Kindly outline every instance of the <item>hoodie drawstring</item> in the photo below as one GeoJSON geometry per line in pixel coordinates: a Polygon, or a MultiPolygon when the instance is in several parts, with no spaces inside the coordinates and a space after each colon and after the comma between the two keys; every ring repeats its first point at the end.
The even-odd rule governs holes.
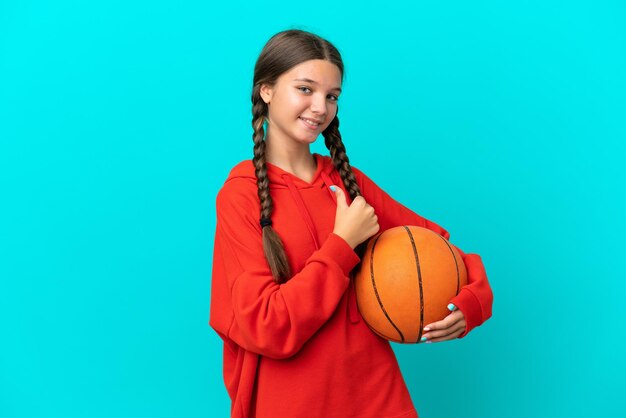
{"type": "MultiPolygon", "coordinates": [[[[360,316],[357,305],[354,284],[354,280],[351,274],[350,281],[348,291],[348,296],[347,307],[349,319],[352,324],[356,324],[360,322],[360,316]]],[[[336,197],[334,193],[330,191],[329,186],[334,184],[331,178],[326,173],[322,171],[320,174],[325,184],[327,189],[331,195],[334,201],[336,202],[336,197]]],[[[339,182],[342,184],[336,184],[343,189],[347,199],[350,200],[349,204],[351,203],[351,199],[349,194],[345,190],[343,186],[343,182],[339,182]]]]}
{"type": "Polygon", "coordinates": [[[331,191],[329,187],[334,184],[331,178],[326,173],[322,171],[320,174],[322,178],[324,184],[327,191],[331,196],[333,200],[336,204],[336,197],[335,193],[331,191]]]}
{"type": "MultiPolygon", "coordinates": [[[[316,229],[309,212],[301,196],[290,175],[284,174],[280,177],[282,177],[290,191],[293,198],[308,229],[316,249],[320,248],[319,242],[316,229]]],[[[356,324],[360,322],[360,317],[356,300],[354,286],[352,277],[350,277],[347,299],[347,308],[349,320],[352,324],[356,324]]],[[[326,188],[331,195],[334,201],[336,202],[336,197],[334,193],[330,191],[329,186],[335,184],[327,174],[322,171],[321,176],[326,188]]],[[[336,184],[339,187],[345,190],[342,184],[336,184]]],[[[346,193],[347,199],[351,201],[350,196],[346,193]]]]}
{"type": "Polygon", "coordinates": [[[309,212],[297,188],[293,182],[290,175],[285,174],[281,176],[287,185],[298,208],[303,218],[312,238],[315,245],[316,250],[319,250],[320,246],[319,241],[317,235],[317,231],[314,225],[309,212]]]}

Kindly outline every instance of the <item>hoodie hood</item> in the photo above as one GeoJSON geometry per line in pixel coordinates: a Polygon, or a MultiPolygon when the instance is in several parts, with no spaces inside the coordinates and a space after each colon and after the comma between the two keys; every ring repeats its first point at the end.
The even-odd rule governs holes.
{"type": "MultiPolygon", "coordinates": [[[[266,163],[269,181],[272,188],[285,188],[293,186],[298,189],[327,186],[334,184],[331,179],[330,174],[334,170],[334,166],[330,157],[314,153],[317,166],[310,184],[309,183],[271,163],[266,163]]],[[[230,172],[226,182],[233,179],[240,178],[247,179],[256,183],[257,179],[255,173],[255,169],[252,160],[245,160],[235,166],[230,172]]]]}

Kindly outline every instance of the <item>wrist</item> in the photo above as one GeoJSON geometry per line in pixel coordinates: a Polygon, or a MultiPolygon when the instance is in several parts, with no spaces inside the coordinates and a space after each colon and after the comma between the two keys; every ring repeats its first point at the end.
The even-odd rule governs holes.
{"type": "Polygon", "coordinates": [[[354,243],[348,236],[344,234],[340,231],[333,231],[334,234],[341,238],[354,250],[358,244],[359,243],[354,243]]]}

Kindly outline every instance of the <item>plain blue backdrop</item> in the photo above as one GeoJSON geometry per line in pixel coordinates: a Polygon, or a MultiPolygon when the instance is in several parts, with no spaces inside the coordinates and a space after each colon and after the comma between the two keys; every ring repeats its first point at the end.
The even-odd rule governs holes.
{"type": "MultiPolygon", "coordinates": [[[[626,416],[621,396],[626,365],[621,345],[624,341],[624,168],[626,129],[626,4],[618,0],[560,1],[320,2],[94,1],[4,1],[0,3],[0,414],[1,418],[168,417],[227,417],[230,405],[221,377],[221,343],[208,324],[216,194],[233,164],[252,157],[250,90],[254,63],[267,38],[282,29],[297,28],[313,31],[333,42],[344,56],[346,71],[339,112],[341,129],[351,162],[402,203],[447,228],[455,245],[482,256],[495,294],[494,317],[461,340],[425,346],[393,345],[420,417],[553,417],[626,416]]],[[[322,140],[312,150],[324,153],[322,140]]]]}

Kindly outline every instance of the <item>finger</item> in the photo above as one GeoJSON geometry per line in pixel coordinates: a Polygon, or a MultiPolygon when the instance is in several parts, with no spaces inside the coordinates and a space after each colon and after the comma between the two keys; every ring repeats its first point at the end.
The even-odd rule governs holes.
{"type": "Polygon", "coordinates": [[[330,190],[334,192],[336,199],[337,207],[339,208],[343,208],[348,207],[348,205],[346,199],[345,194],[341,188],[342,187],[339,187],[334,185],[330,185],[330,190]]]}
{"type": "Polygon", "coordinates": [[[459,324],[453,328],[450,329],[447,333],[437,336],[431,336],[430,341],[436,342],[458,338],[465,330],[465,324],[463,323],[459,324]]]}
{"type": "Polygon", "coordinates": [[[450,314],[443,320],[429,325],[423,329],[422,341],[429,340],[447,335],[459,329],[465,329],[465,318],[461,311],[457,311],[450,314]]]}
{"type": "Polygon", "coordinates": [[[423,341],[434,341],[438,339],[447,337],[453,334],[460,333],[465,329],[465,321],[461,321],[457,323],[448,328],[436,331],[433,331],[423,334],[422,338],[426,340],[423,341]]]}
{"type": "Polygon", "coordinates": [[[444,329],[450,327],[454,323],[458,321],[459,319],[464,317],[461,311],[456,310],[448,315],[442,320],[428,325],[424,327],[424,331],[428,332],[428,331],[444,329]]]}
{"type": "Polygon", "coordinates": [[[433,343],[448,341],[456,339],[463,333],[463,329],[457,331],[442,337],[434,338],[428,341],[428,342],[433,343]]]}

